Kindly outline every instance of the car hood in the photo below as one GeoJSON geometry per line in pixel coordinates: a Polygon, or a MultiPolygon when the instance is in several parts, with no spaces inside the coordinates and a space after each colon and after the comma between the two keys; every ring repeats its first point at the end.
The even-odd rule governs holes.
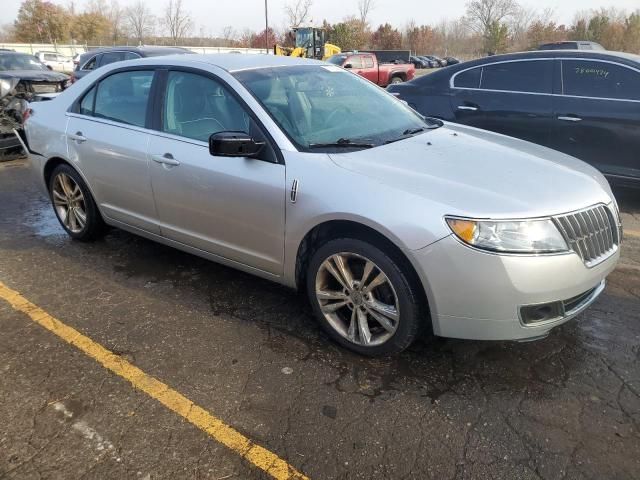
{"type": "Polygon", "coordinates": [[[18,78],[22,80],[42,82],[59,82],[69,79],[68,75],[59,72],[39,70],[9,70],[7,71],[0,71],[0,78],[18,78]]]}
{"type": "Polygon", "coordinates": [[[509,137],[469,127],[447,123],[445,126],[407,139],[371,149],[339,154],[330,154],[332,161],[340,167],[372,178],[388,186],[442,205],[444,214],[458,215],[480,218],[523,218],[553,215],[580,209],[598,203],[610,203],[613,198],[608,183],[598,171],[581,161],[550,149],[509,137]]]}

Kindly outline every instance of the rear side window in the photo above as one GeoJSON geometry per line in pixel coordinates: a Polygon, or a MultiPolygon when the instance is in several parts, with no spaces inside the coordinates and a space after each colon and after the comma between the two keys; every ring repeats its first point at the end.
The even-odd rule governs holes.
{"type": "Polygon", "coordinates": [[[96,68],[97,58],[99,56],[95,56],[88,60],[82,68],[82,70],[92,70],[96,68]]]}
{"type": "Polygon", "coordinates": [[[365,68],[364,67],[364,63],[363,65],[362,57],[358,56],[353,56],[348,58],[345,64],[351,64],[352,68],[357,69],[365,68]]]}
{"type": "Polygon", "coordinates": [[[44,59],[47,61],[56,61],[57,59],[56,55],[54,54],[44,54],[44,59]]]}
{"type": "Polygon", "coordinates": [[[479,88],[482,68],[480,67],[464,71],[456,75],[454,79],[454,87],[459,88],[479,88]]]}
{"type": "Polygon", "coordinates": [[[100,81],[97,90],[95,101],[94,116],[141,127],[145,126],[146,115],[148,100],[154,73],[153,71],[126,71],[114,74],[100,81]]]}
{"type": "Polygon", "coordinates": [[[634,100],[640,100],[640,73],[619,65],[603,62],[583,60],[562,60],[563,90],[564,95],[634,100]]]}
{"type": "Polygon", "coordinates": [[[125,52],[124,55],[124,60],[129,60],[142,58],[137,54],[132,52],[125,52]]]}
{"type": "Polygon", "coordinates": [[[85,115],[93,115],[93,107],[95,95],[96,88],[95,86],[90,89],[89,93],[86,93],[79,105],[79,113],[85,115]]]}
{"type": "Polygon", "coordinates": [[[553,73],[553,64],[551,60],[536,60],[532,61],[520,61],[492,64],[483,66],[480,85],[480,89],[511,91],[533,93],[552,93],[553,73]]]}
{"type": "Polygon", "coordinates": [[[116,62],[121,61],[125,59],[125,52],[107,52],[102,54],[102,57],[100,61],[100,65],[102,66],[116,62]]]}

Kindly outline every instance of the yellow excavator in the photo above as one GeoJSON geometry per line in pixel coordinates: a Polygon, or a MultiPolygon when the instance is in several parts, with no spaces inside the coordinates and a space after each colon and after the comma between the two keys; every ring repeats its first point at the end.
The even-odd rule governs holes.
{"type": "Polygon", "coordinates": [[[326,33],[324,29],[311,26],[298,26],[291,29],[290,35],[295,38],[294,47],[285,47],[278,45],[274,45],[274,54],[279,55],[324,60],[335,54],[341,53],[341,47],[325,42],[326,33]]]}

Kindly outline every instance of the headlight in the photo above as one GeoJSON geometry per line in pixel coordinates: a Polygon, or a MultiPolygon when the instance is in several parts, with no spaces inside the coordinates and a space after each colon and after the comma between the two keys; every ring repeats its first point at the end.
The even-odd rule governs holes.
{"type": "Polygon", "coordinates": [[[19,82],[19,79],[15,78],[11,78],[9,79],[0,79],[0,98],[2,98],[9,94],[15,87],[19,82]]]}
{"type": "Polygon", "coordinates": [[[568,246],[562,235],[550,219],[515,221],[498,221],[463,219],[447,217],[446,222],[457,237],[467,244],[480,249],[508,253],[548,253],[568,251],[568,246]]]}

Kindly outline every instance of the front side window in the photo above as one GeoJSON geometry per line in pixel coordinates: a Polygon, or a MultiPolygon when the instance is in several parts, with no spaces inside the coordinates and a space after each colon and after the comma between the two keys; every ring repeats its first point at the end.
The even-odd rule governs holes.
{"type": "Polygon", "coordinates": [[[633,100],[640,100],[640,72],[615,64],[590,60],[562,60],[563,90],[564,95],[633,100]]]}
{"type": "Polygon", "coordinates": [[[141,127],[145,127],[146,114],[149,95],[154,71],[126,71],[113,74],[100,81],[98,85],[95,101],[94,116],[141,127]]]}
{"type": "Polygon", "coordinates": [[[168,133],[206,142],[212,134],[227,131],[234,131],[250,133],[250,119],[236,98],[218,82],[208,77],[192,73],[177,71],[170,71],[168,75],[163,114],[163,131],[168,133]]]}
{"type": "Polygon", "coordinates": [[[373,68],[374,66],[373,58],[369,56],[365,56],[367,57],[364,57],[364,67],[367,68],[373,68]]]}
{"type": "Polygon", "coordinates": [[[142,58],[137,53],[131,52],[125,52],[124,55],[124,60],[129,60],[142,58]]]}
{"type": "Polygon", "coordinates": [[[454,79],[454,87],[459,88],[479,88],[481,75],[482,67],[479,67],[468,70],[462,72],[456,75],[454,79]]]}
{"type": "Polygon", "coordinates": [[[536,93],[552,93],[553,75],[553,64],[552,60],[534,60],[532,61],[519,61],[491,64],[483,66],[480,87],[481,89],[536,93]]]}
{"type": "Polygon", "coordinates": [[[426,121],[403,103],[370,82],[333,65],[300,65],[287,67],[266,68],[236,72],[234,75],[264,107],[278,125],[299,148],[306,151],[335,151],[335,147],[343,151],[351,144],[357,145],[351,148],[369,148],[406,137],[440,125],[436,122],[426,121]]]}
{"type": "Polygon", "coordinates": [[[57,56],[54,54],[44,54],[44,59],[48,61],[55,61],[57,60],[57,56]]]}

